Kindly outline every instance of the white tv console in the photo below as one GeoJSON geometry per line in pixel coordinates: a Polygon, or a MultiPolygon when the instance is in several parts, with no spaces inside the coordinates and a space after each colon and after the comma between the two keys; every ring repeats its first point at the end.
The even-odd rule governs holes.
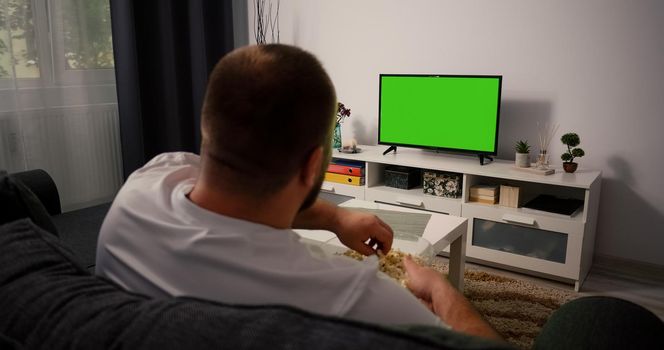
{"type": "Polygon", "coordinates": [[[571,175],[557,168],[555,174],[545,176],[516,170],[513,161],[496,160],[482,166],[476,157],[445,154],[431,151],[399,147],[396,153],[382,154],[388,146],[361,146],[361,153],[349,154],[333,151],[333,158],[361,161],[366,165],[364,187],[330,182],[325,182],[322,187],[324,191],[372,201],[399,205],[468,218],[467,249],[466,253],[469,260],[574,284],[575,290],[579,290],[588,273],[592,263],[601,183],[601,172],[581,168],[571,175]],[[469,202],[469,188],[476,184],[489,184],[519,186],[521,195],[528,199],[540,194],[550,194],[555,196],[582,199],[584,203],[582,211],[571,217],[542,213],[535,213],[526,209],[469,202]],[[410,190],[399,189],[385,186],[383,180],[384,168],[389,165],[396,165],[462,174],[463,183],[462,196],[457,199],[440,197],[424,194],[421,186],[410,190]]]}

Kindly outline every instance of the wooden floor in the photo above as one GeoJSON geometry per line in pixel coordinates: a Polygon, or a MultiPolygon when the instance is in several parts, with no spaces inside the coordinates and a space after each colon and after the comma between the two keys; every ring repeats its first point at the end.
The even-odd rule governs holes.
{"type": "MultiPolygon", "coordinates": [[[[664,320],[664,271],[660,268],[646,268],[642,266],[626,264],[619,264],[615,261],[601,260],[594,263],[588,276],[579,293],[584,296],[597,295],[613,296],[631,301],[644,307],[656,314],[660,319],[664,320]]],[[[539,285],[573,291],[573,286],[559,282],[518,273],[466,262],[467,268],[477,269],[507,277],[531,281],[539,285]]],[[[438,256],[441,262],[446,262],[447,258],[438,256]]]]}
{"type": "Polygon", "coordinates": [[[604,295],[618,297],[628,300],[645,307],[657,315],[660,319],[664,320],[664,273],[661,268],[657,269],[652,269],[626,264],[622,264],[621,268],[616,268],[614,263],[595,262],[592,267],[589,275],[581,289],[581,295],[604,295]]]}

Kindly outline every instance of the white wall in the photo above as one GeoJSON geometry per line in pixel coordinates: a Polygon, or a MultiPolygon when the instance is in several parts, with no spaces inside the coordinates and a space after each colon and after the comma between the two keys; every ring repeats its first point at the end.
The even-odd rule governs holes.
{"type": "MultiPolygon", "coordinates": [[[[293,44],[313,52],[324,64],[336,86],[339,99],[352,109],[352,115],[343,126],[343,137],[356,137],[361,144],[375,144],[377,139],[378,73],[397,73],[503,74],[503,104],[501,110],[499,158],[513,159],[513,142],[525,138],[536,144],[537,123],[558,123],[561,127],[551,146],[552,161],[560,165],[563,145],[558,141],[563,132],[578,132],[587,155],[579,160],[580,167],[602,169],[603,179],[596,253],[664,265],[664,117],[664,0],[538,0],[467,1],[417,0],[282,0],[280,11],[280,35],[282,43],[293,44]]],[[[253,38],[253,6],[248,2],[248,38],[253,38]]]]}

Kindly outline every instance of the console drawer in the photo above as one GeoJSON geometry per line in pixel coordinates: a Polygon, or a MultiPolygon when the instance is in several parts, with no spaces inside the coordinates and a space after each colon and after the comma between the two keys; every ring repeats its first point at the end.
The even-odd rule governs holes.
{"type": "Polygon", "coordinates": [[[568,235],[563,233],[543,230],[527,227],[501,223],[493,221],[475,218],[473,224],[473,228],[471,244],[477,247],[481,247],[535,258],[564,264],[566,260],[568,239],[568,235]]]}
{"type": "Polygon", "coordinates": [[[471,217],[480,218],[503,223],[519,225],[544,230],[560,232],[568,234],[577,234],[584,232],[585,224],[580,215],[572,219],[561,218],[524,212],[517,208],[507,208],[502,206],[471,203],[464,203],[462,210],[464,217],[471,217]]]}
{"type": "Polygon", "coordinates": [[[428,210],[451,215],[461,216],[461,199],[452,199],[440,197],[428,196],[421,193],[421,189],[407,191],[396,189],[385,190],[386,186],[378,189],[374,188],[367,188],[365,192],[365,199],[371,201],[380,202],[418,209],[428,210]]]}
{"type": "Polygon", "coordinates": [[[538,228],[499,222],[477,217],[469,217],[469,228],[467,244],[467,256],[507,266],[515,266],[523,269],[574,280],[579,278],[580,252],[583,235],[579,234],[568,234],[563,232],[546,230],[538,228]]]}

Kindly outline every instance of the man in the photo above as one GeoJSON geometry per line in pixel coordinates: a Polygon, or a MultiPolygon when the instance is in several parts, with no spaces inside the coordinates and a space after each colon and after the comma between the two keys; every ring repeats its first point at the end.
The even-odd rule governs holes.
{"type": "MultiPolygon", "coordinates": [[[[288,304],[318,313],[383,324],[449,324],[456,328],[491,337],[498,337],[475,313],[460,326],[448,307],[461,296],[434,272],[407,262],[413,291],[423,302],[378,271],[374,258],[368,263],[359,263],[346,258],[325,256],[322,251],[301,243],[292,228],[327,229],[336,233],[344,245],[370,256],[377,250],[390,251],[392,230],[375,216],[339,208],[316,198],[331,154],[330,139],[337,103],[333,84],[318,61],[311,55],[297,48],[283,45],[263,45],[238,49],[221,59],[211,74],[202,112],[202,139],[201,156],[185,153],[171,153],[159,155],[131,175],[117,196],[102,226],[97,250],[97,273],[107,277],[128,289],[157,297],[192,296],[238,304],[288,304]],[[436,282],[426,282],[433,274],[436,282]]],[[[458,302],[462,310],[470,308],[466,300],[458,302]]]]}

